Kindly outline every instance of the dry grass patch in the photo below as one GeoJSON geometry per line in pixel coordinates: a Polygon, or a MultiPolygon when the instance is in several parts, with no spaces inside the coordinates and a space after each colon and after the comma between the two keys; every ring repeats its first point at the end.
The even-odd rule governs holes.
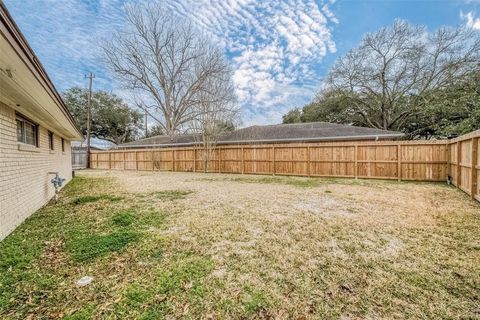
{"type": "Polygon", "coordinates": [[[480,276],[480,205],[453,188],[440,184],[424,184],[338,179],[315,179],[185,173],[149,173],[85,171],[62,191],[59,203],[47,206],[35,214],[0,244],[0,316],[4,318],[62,318],[79,319],[102,318],[134,319],[185,318],[246,318],[313,319],[336,318],[479,318],[480,276]],[[90,286],[79,288],[74,283],[85,274],[95,277],[90,286]],[[95,201],[74,201],[87,198],[95,201]]]}

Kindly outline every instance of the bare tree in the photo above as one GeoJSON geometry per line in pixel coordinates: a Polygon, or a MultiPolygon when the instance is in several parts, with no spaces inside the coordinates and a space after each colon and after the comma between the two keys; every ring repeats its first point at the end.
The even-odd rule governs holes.
{"type": "Polygon", "coordinates": [[[107,60],[114,72],[127,88],[133,89],[137,94],[138,100],[137,105],[144,110],[163,127],[163,131],[169,135],[174,135],[187,123],[195,118],[195,108],[204,92],[208,90],[207,85],[211,78],[219,78],[229,72],[228,65],[222,53],[214,47],[189,24],[182,21],[170,12],[166,11],[160,2],[145,4],[134,4],[126,7],[126,16],[128,24],[128,29],[114,34],[111,41],[107,41],[103,48],[107,60]]]}
{"type": "Polygon", "coordinates": [[[194,110],[195,118],[187,123],[188,131],[194,135],[198,146],[203,150],[202,157],[205,172],[208,170],[209,164],[213,156],[219,138],[224,134],[231,129],[231,125],[237,123],[239,115],[239,109],[237,104],[234,86],[231,80],[230,74],[226,73],[222,77],[210,78],[205,85],[208,89],[203,91],[198,97],[198,102],[195,106],[194,110]]]}
{"type": "Polygon", "coordinates": [[[350,106],[346,112],[357,115],[363,125],[383,129],[400,129],[430,102],[432,93],[454,83],[479,66],[480,60],[480,34],[468,28],[441,28],[433,33],[428,33],[423,27],[413,26],[404,21],[396,21],[393,26],[384,28],[377,32],[366,35],[359,46],[337,61],[327,76],[320,97],[329,92],[340,92],[343,102],[350,106]]]}

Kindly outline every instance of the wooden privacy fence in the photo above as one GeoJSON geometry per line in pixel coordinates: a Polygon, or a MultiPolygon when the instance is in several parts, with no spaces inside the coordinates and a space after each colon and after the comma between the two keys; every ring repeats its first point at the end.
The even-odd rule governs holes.
{"type": "Polygon", "coordinates": [[[480,129],[471,133],[449,141],[448,158],[449,176],[453,184],[470,195],[476,200],[480,201],[480,133],[480,129]]]}
{"type": "Polygon", "coordinates": [[[127,150],[93,151],[91,155],[91,167],[99,169],[126,170],[210,172],[229,173],[262,174],[328,177],[370,178],[427,181],[447,181],[448,177],[452,177],[452,183],[479,200],[478,180],[479,162],[478,149],[480,130],[454,140],[428,141],[395,141],[285,144],[251,145],[235,145],[217,146],[210,154],[208,163],[204,160],[206,152],[200,147],[189,147],[127,150]],[[460,171],[456,168],[460,162],[460,171]]]}

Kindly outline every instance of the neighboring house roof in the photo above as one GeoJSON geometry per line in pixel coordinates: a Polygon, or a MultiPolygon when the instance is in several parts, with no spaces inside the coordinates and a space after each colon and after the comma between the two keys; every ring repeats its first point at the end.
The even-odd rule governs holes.
{"type": "MultiPolygon", "coordinates": [[[[397,139],[403,137],[404,133],[398,132],[340,124],[336,124],[324,122],[313,122],[311,123],[281,124],[276,125],[254,126],[240,129],[223,135],[218,139],[217,144],[238,144],[263,143],[311,142],[332,141],[365,140],[376,140],[397,139]]],[[[172,146],[193,145],[200,139],[195,139],[195,135],[179,135],[174,137],[164,136],[156,136],[123,144],[117,146],[117,148],[133,148],[163,146],[172,146]]]]}
{"type": "Polygon", "coordinates": [[[154,136],[122,144],[117,145],[116,148],[125,148],[146,147],[162,146],[185,145],[190,145],[194,144],[199,140],[195,135],[191,134],[184,134],[182,135],[177,135],[173,136],[161,135],[154,136]]]}
{"type": "MultiPolygon", "coordinates": [[[[107,150],[116,147],[117,145],[113,142],[98,138],[94,137],[92,137],[90,142],[90,146],[92,149],[99,150],[107,150]]],[[[77,141],[72,141],[71,144],[72,148],[86,148],[87,144],[85,139],[83,142],[77,141]]]]}
{"type": "Polygon", "coordinates": [[[82,135],[61,97],[48,76],[44,68],[7,10],[4,3],[0,0],[0,88],[0,101],[36,121],[41,125],[70,139],[81,139],[82,135]]]}
{"type": "Polygon", "coordinates": [[[221,141],[228,142],[259,141],[264,142],[275,142],[279,141],[283,142],[296,141],[322,141],[345,140],[367,140],[386,139],[399,138],[403,136],[403,133],[372,128],[360,127],[349,125],[324,122],[313,122],[309,123],[281,124],[275,125],[257,126],[253,126],[237,130],[224,137],[221,141]]]}

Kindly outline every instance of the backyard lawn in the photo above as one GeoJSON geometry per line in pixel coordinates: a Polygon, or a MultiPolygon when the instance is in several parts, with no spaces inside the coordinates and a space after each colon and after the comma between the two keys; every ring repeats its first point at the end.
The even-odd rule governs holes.
{"type": "Polygon", "coordinates": [[[480,318],[480,205],[455,188],[442,184],[368,180],[328,179],[189,173],[83,171],[61,192],[58,203],[45,206],[0,243],[0,319],[101,319],[254,318],[292,319],[463,318],[480,318]],[[90,285],[80,286],[76,282],[84,276],[94,277],[90,285]]]}

